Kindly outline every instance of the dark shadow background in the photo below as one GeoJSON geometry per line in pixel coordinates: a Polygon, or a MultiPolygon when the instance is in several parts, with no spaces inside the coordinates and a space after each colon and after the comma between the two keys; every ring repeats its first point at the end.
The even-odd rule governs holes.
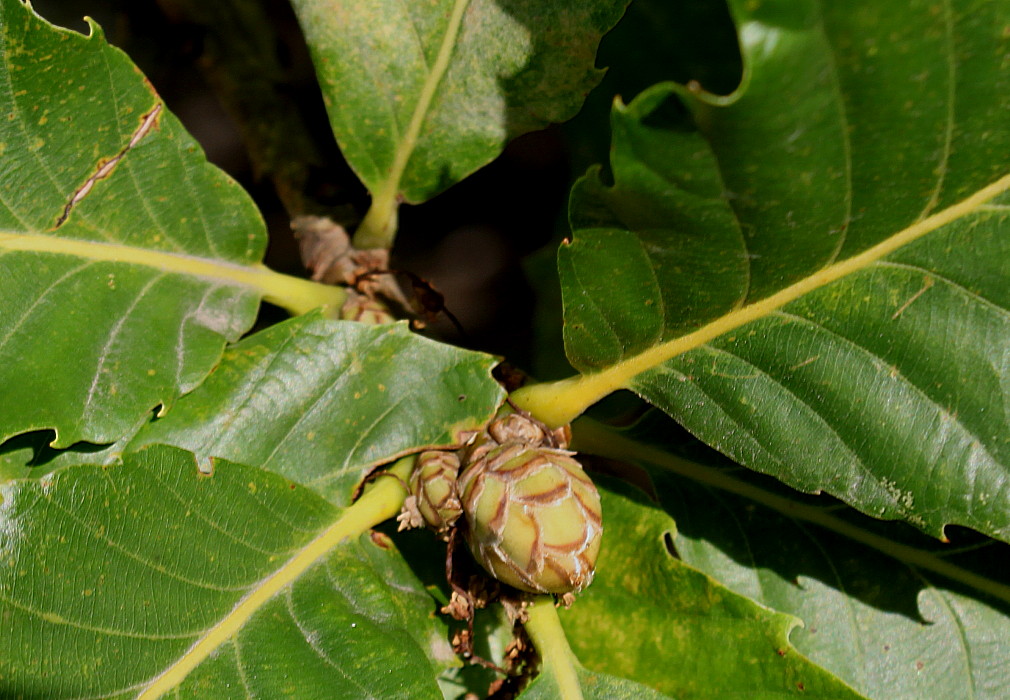
{"type": "MultiPolygon", "coordinates": [[[[392,266],[418,274],[445,295],[445,306],[459,319],[467,335],[458,338],[446,323],[448,341],[507,357],[513,364],[528,368],[536,366],[534,342],[560,346],[560,333],[536,333],[533,326],[535,296],[521,265],[524,258],[545,247],[553,248],[567,232],[565,210],[570,185],[592,162],[606,162],[609,141],[608,113],[615,94],[627,100],[642,89],[660,80],[697,80],[714,92],[729,92],[737,83],[740,69],[735,34],[723,2],[684,0],[671,7],[667,0],[636,0],[617,28],[603,40],[596,65],[611,67],[602,85],[592,92],[579,116],[563,127],[556,126],[515,139],[495,161],[424,205],[402,207],[392,266]],[[649,55],[642,55],[642,45],[650,46],[649,55]]],[[[86,33],[85,14],[101,24],[109,41],[126,52],[151,81],[168,106],[205,149],[208,159],[228,172],[254,197],[267,223],[270,239],[266,262],[273,269],[298,276],[304,273],[284,208],[268,178],[257,176],[238,124],[226,110],[203,72],[218,46],[212,30],[200,24],[188,0],[34,0],[35,10],[50,22],[86,33]]],[[[309,56],[288,0],[244,0],[262,7],[275,33],[276,54],[284,76],[278,91],[295,105],[320,162],[310,167],[307,191],[322,207],[332,207],[335,220],[348,222],[339,212],[356,211],[360,217],[367,208],[369,197],[341,157],[331,132],[309,56]]],[[[537,286],[548,291],[547,323],[558,327],[560,314],[553,261],[546,257],[535,270],[537,286]]],[[[284,319],[282,311],[265,306],[263,323],[284,319]]],[[[549,348],[558,357],[561,348],[549,348]]]]}
{"type": "MultiPolygon", "coordinates": [[[[496,161],[423,206],[402,206],[393,266],[418,274],[446,296],[446,307],[459,319],[466,332],[466,340],[448,340],[522,361],[528,360],[533,295],[520,266],[520,259],[551,242],[561,218],[572,174],[565,138],[558,127],[520,137],[496,161]]],[[[206,80],[202,69],[208,38],[206,30],[175,11],[170,0],[40,0],[32,4],[38,13],[52,23],[87,33],[84,14],[94,18],[104,29],[109,42],[124,50],[149,78],[165,102],[206,150],[208,159],[228,172],[254,197],[268,225],[270,242],[265,264],[278,271],[298,275],[304,274],[286,213],[269,180],[256,177],[238,127],[206,80]]],[[[335,208],[353,206],[361,216],[369,204],[367,195],[341,157],[329,129],[321,95],[295,17],[286,0],[254,0],[264,5],[277,31],[278,52],[285,64],[288,95],[296,102],[324,162],[311,170],[310,187],[315,200],[335,208]]],[[[283,313],[267,309],[268,321],[281,320],[283,313]]]]}

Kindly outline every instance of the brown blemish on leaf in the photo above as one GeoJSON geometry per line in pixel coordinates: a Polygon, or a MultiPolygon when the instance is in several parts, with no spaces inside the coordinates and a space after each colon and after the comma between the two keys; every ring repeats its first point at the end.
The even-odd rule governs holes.
{"type": "Polygon", "coordinates": [[[926,275],[923,279],[923,286],[898,308],[892,316],[891,321],[895,320],[914,302],[923,294],[935,284],[935,279],[931,276],[926,275]]]}
{"type": "Polygon", "coordinates": [[[820,353],[812,356],[789,368],[792,371],[803,367],[812,363],[816,361],[820,358],[820,353]]]}
{"type": "Polygon", "coordinates": [[[74,193],[64,208],[63,212],[57,220],[55,227],[59,228],[67,219],[71,211],[91,190],[96,182],[109,176],[122,158],[133,148],[156,126],[163,106],[159,103],[142,116],[141,123],[134,132],[129,141],[117,154],[110,159],[101,159],[96,170],[74,193]]]}
{"type": "Polygon", "coordinates": [[[388,536],[383,533],[375,531],[371,531],[370,536],[372,543],[381,549],[386,550],[392,550],[392,541],[388,536]]]}

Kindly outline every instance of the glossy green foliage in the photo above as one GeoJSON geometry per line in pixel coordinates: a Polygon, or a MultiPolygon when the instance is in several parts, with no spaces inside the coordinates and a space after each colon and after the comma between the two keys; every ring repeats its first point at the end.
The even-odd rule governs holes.
{"type": "Polygon", "coordinates": [[[1010,594],[1005,567],[1008,545],[959,530],[950,544],[939,543],[901,523],[883,523],[855,513],[827,497],[801,497],[769,478],[747,472],[685,437],[663,416],[649,415],[630,429],[604,438],[614,453],[652,469],[649,482],[662,507],[678,524],[668,543],[682,562],[711,576],[742,596],[804,620],[789,638],[797,650],[867,696],[876,698],[961,697],[1000,697],[1010,679],[1003,645],[990,642],[1010,636],[1010,594]]]}
{"type": "Polygon", "coordinates": [[[875,517],[904,519],[937,536],[952,522],[1005,539],[1010,537],[1010,429],[1002,411],[1008,399],[1010,237],[1007,104],[1010,8],[1003,1],[944,8],[800,2],[731,3],[744,57],[744,82],[728,99],[699,94],[659,84],[613,112],[612,186],[592,172],[576,186],[572,200],[573,242],[560,250],[568,354],[578,370],[591,373],[616,366],[646,351],[670,346],[670,360],[658,360],[625,383],[721,452],[805,491],[827,490],[875,517]],[[705,337],[672,345],[695,331],[705,337]]]}
{"type": "Polygon", "coordinates": [[[196,387],[217,361],[225,342],[236,339],[253,323],[261,292],[226,275],[195,274],[199,265],[252,271],[261,259],[266,241],[263,224],[250,199],[229,178],[206,162],[201,151],[123,53],[109,46],[95,25],[90,37],[50,26],[18,0],[0,1],[0,47],[6,59],[0,67],[0,304],[0,440],[33,429],[55,429],[58,447],[79,441],[110,442],[141,423],[152,408],[171,406],[179,394],[196,387]]]}
{"type": "Polygon", "coordinates": [[[801,624],[798,618],[772,611],[737,594],[671,556],[664,538],[676,536],[675,524],[642,493],[616,482],[605,482],[612,488],[601,490],[607,529],[595,582],[568,611],[560,612],[570,643],[580,660],[591,669],[630,678],[678,698],[732,697],[744,686],[756,697],[769,697],[802,690],[812,698],[857,698],[861,696],[801,655],[788,641],[791,630],[801,624]]]}
{"type": "MultiPolygon", "coordinates": [[[[444,544],[427,531],[356,536],[397,513],[403,480],[378,476],[354,504],[351,497],[369,470],[428,447],[455,445],[488,421],[505,396],[489,373],[497,359],[432,342],[397,326],[374,327],[328,320],[318,285],[285,277],[279,286],[313,290],[284,306],[302,315],[243,338],[260,298],[286,292],[260,280],[263,226],[244,194],[210,166],[125,57],[103,41],[49,27],[17,0],[0,0],[0,104],[0,244],[0,438],[15,435],[0,451],[0,697],[300,697],[454,698],[488,691],[495,672],[461,664],[448,643],[463,626],[436,612],[448,599],[444,544]]],[[[645,92],[613,109],[610,169],[597,168],[576,184],[571,201],[572,240],[560,253],[568,357],[590,379],[707,327],[718,332],[614,383],[637,391],[730,457],[802,489],[832,491],[870,514],[905,519],[934,534],[953,521],[1005,538],[1010,528],[1007,474],[1008,256],[1007,4],[989,0],[968,7],[786,0],[731,2],[743,59],[743,83],[726,99],[655,80],[716,76],[728,84],[738,55],[706,34],[714,8],[643,0],[613,53],[645,92]],[[741,311],[785,289],[799,292],[739,322],[741,311]],[[883,241],[898,244],[878,257],[853,258],[883,241]]],[[[1000,567],[1007,545],[953,529],[954,550],[896,523],[879,523],[744,469],[692,442],[657,411],[625,432],[575,425],[575,448],[610,458],[605,468],[644,485],[650,495],[601,477],[605,533],[595,581],[560,617],[568,642],[539,648],[543,664],[520,698],[729,697],[1000,697],[1008,682],[1005,644],[1010,591],[1000,567]]],[[[425,201],[493,158],[511,137],[572,115],[601,75],[593,64],[596,43],[622,12],[623,2],[382,4],[294,0],[345,155],[372,195],[425,201]]],[[[476,651],[501,664],[514,630],[500,605],[478,616],[476,651]]]]}
{"type": "MultiPolygon", "coordinates": [[[[669,697],[645,685],[612,675],[592,672],[580,667],[576,670],[580,691],[585,700],[663,700],[669,697]]],[[[540,674],[520,696],[524,700],[553,700],[562,696],[556,675],[548,668],[540,674]]]]}
{"type": "Polygon", "coordinates": [[[438,698],[435,671],[453,659],[436,621],[429,616],[430,600],[387,539],[355,541],[314,552],[312,565],[274,595],[263,595],[271,576],[283,574],[295,556],[313,548],[315,538],[339,520],[342,512],[309,491],[269,472],[221,461],[210,476],[198,470],[192,454],[161,446],[130,455],[121,466],[68,467],[41,481],[13,481],[0,488],[3,507],[3,566],[0,570],[0,602],[6,633],[0,636],[0,695],[7,697],[135,697],[163,674],[186,694],[231,698],[235,693],[324,698],[365,695],[438,698]],[[187,674],[181,663],[208,639],[213,652],[187,674]],[[252,602],[248,618],[235,621],[237,602],[252,602]]]}
{"type": "Polygon", "coordinates": [[[564,1],[548,3],[525,0],[498,3],[487,0],[441,0],[429,3],[293,0],[313,56],[334,132],[345,156],[372,195],[390,188],[407,202],[416,203],[427,200],[497,157],[510,138],[573,117],[602,73],[593,66],[599,38],[618,21],[627,3],[623,0],[564,1]]]}
{"type": "Polygon", "coordinates": [[[229,348],[220,365],[202,386],[182,398],[171,414],[146,425],[126,449],[153,443],[173,444],[194,452],[202,459],[222,457],[271,470],[307,486],[339,505],[347,505],[356,486],[370,468],[425,447],[448,447],[465,441],[464,431],[473,431],[491,418],[505,394],[490,375],[494,358],[435,343],[411,333],[404,325],[373,326],[331,321],[312,314],[288,321],[251,336],[229,348]]]}

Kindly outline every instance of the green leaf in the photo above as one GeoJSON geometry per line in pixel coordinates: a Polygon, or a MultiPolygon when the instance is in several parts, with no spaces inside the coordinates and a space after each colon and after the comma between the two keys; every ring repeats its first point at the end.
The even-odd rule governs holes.
{"type": "Polygon", "coordinates": [[[434,674],[453,659],[440,627],[430,616],[431,601],[386,537],[346,540],[398,507],[393,480],[377,500],[368,495],[343,513],[311,492],[270,473],[220,460],[211,477],[198,471],[192,455],[161,445],[127,457],[120,467],[77,466],[60,470],[43,480],[18,481],[0,486],[0,529],[4,534],[0,575],[0,609],[6,634],[0,636],[0,695],[7,697],[150,697],[177,687],[184,695],[206,697],[394,697],[441,698],[434,674]]]}
{"type": "Polygon", "coordinates": [[[457,445],[466,440],[466,432],[477,430],[492,417],[505,395],[490,373],[497,359],[434,342],[409,332],[405,324],[377,326],[327,320],[314,313],[278,324],[229,347],[220,365],[202,386],[181,399],[171,414],[146,425],[126,449],[157,443],[173,444],[196,453],[201,460],[220,457],[274,471],[313,489],[338,506],[348,504],[354,488],[370,468],[424,448],[457,445]]]}
{"type": "Polygon", "coordinates": [[[627,0],[564,1],[545,4],[529,0],[498,4],[484,0],[444,0],[427,4],[336,2],[328,0],[294,0],[293,4],[310,47],[329,111],[331,124],[345,157],[373,196],[372,208],[355,240],[359,247],[388,246],[395,231],[395,210],[399,200],[420,204],[497,157],[507,142],[517,135],[571,118],[602,74],[593,65],[599,38],[618,21],[627,0]]]}
{"type": "Polygon", "coordinates": [[[732,459],[809,492],[825,490],[875,517],[906,520],[937,536],[948,523],[962,524],[1002,539],[1010,538],[1010,426],[1003,413],[1010,396],[1010,312],[1008,243],[1010,124],[1007,119],[1010,6],[996,1],[965,8],[858,3],[844,7],[799,1],[732,4],[745,62],[745,82],[725,100],[660,84],[614,112],[614,186],[604,185],[593,172],[577,185],[572,198],[573,242],[560,250],[568,355],[583,377],[533,388],[515,400],[551,423],[562,423],[611,390],[630,387],[732,459]],[[682,94],[705,141],[675,119],[674,93],[682,94]]]}
{"type": "MultiPolygon", "coordinates": [[[[648,687],[632,681],[602,673],[595,673],[578,666],[577,675],[582,696],[586,700],[662,700],[668,697],[648,687]]],[[[561,692],[557,677],[549,669],[540,673],[519,697],[523,700],[555,700],[566,697],[561,692]]]]}
{"type": "Polygon", "coordinates": [[[630,678],[674,697],[738,697],[742,687],[757,697],[787,694],[801,690],[809,697],[852,698],[861,697],[846,685],[802,656],[789,642],[790,632],[801,622],[797,619],[765,608],[733,592],[668,554],[664,537],[676,534],[673,522],[637,491],[619,482],[597,480],[603,499],[605,535],[594,581],[569,610],[560,612],[566,635],[579,659],[590,669],[630,678]]]}
{"type": "Polygon", "coordinates": [[[602,39],[597,59],[608,71],[599,86],[590,93],[583,108],[576,117],[563,125],[573,171],[582,172],[593,164],[608,162],[610,139],[609,116],[616,95],[627,101],[657,82],[672,81],[685,84],[692,81],[709,92],[721,95],[731,93],[741,80],[742,67],[736,30],[725,2],[686,2],[672,3],[667,0],[635,0],[616,27],[602,39]]]}
{"type": "Polygon", "coordinates": [[[80,443],[65,449],[54,449],[49,445],[53,439],[53,432],[45,430],[21,434],[0,444],[0,482],[21,478],[39,478],[59,466],[88,462],[95,463],[106,461],[112,451],[112,446],[80,443]]]}
{"type": "MultiPolygon", "coordinates": [[[[681,558],[753,600],[804,619],[805,625],[791,636],[798,650],[866,695],[874,698],[915,697],[998,697],[1009,681],[1006,648],[990,642],[1010,635],[1009,601],[996,601],[909,563],[904,565],[839,535],[754,506],[746,500],[703,489],[679,479],[660,479],[656,486],[681,527],[675,545],[681,558]]],[[[921,541],[916,544],[954,566],[972,561],[1006,561],[1006,545],[990,542],[968,556],[938,549],[921,541]]],[[[901,525],[892,523],[888,539],[899,545],[912,537],[894,530],[901,525]]],[[[1006,581],[1000,567],[988,567],[992,582],[1006,581]]]]}
{"type": "Polygon", "coordinates": [[[89,37],[48,25],[19,0],[0,0],[0,48],[6,59],[0,69],[0,271],[0,386],[0,441],[27,430],[55,429],[54,446],[63,447],[82,440],[107,444],[136,429],[155,406],[164,414],[179,396],[199,384],[217,361],[225,342],[237,339],[253,323],[260,298],[266,296],[293,310],[304,311],[324,303],[340,303],[342,291],[272,273],[259,263],[266,243],[263,223],[248,197],[232,180],[206,162],[203,154],[125,55],[108,45],[95,24],[89,37]]]}
{"type": "Polygon", "coordinates": [[[790,637],[798,650],[869,697],[999,697],[1010,679],[1006,646],[990,642],[1010,636],[1010,587],[1005,566],[1009,546],[960,530],[951,544],[939,543],[901,523],[882,523],[841,507],[832,499],[797,495],[771,479],[748,472],[683,437],[668,421],[647,417],[627,431],[600,433],[584,446],[600,454],[648,466],[664,509],[677,521],[677,531],[669,544],[683,562],[708,574],[741,595],[805,621],[790,637]]]}
{"type": "Polygon", "coordinates": [[[628,680],[602,673],[592,672],[583,667],[573,653],[567,640],[556,609],[557,603],[553,596],[536,596],[527,600],[524,608],[526,615],[524,625],[525,631],[539,655],[539,667],[537,675],[526,692],[521,693],[522,698],[557,698],[561,700],[581,700],[585,697],[594,698],[666,698],[653,689],[628,680]]]}

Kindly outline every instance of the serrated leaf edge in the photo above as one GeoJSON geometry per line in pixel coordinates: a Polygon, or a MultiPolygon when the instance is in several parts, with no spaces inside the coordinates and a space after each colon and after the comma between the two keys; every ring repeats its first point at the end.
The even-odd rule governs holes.
{"type": "Polygon", "coordinates": [[[552,427],[568,424],[580,415],[590,406],[614,391],[630,387],[637,376],[671,359],[705,344],[729,332],[766,316],[803,296],[865,268],[914,241],[939,228],[977,211],[987,202],[1010,189],[1010,175],[1006,175],[957,203],[909,226],[859,254],[828,266],[770,296],[732,311],[693,332],[655,346],[639,354],[623,360],[600,372],[572,377],[555,382],[531,385],[518,390],[511,397],[516,405],[552,427]]]}
{"type": "Polygon", "coordinates": [[[791,519],[811,523],[878,551],[907,565],[934,573],[1010,604],[1010,586],[973,573],[927,551],[899,543],[859,527],[830,514],[827,509],[803,504],[752,485],[718,469],[703,465],[628,438],[590,419],[583,419],[578,422],[572,447],[579,451],[624,462],[647,462],[702,484],[745,498],[782,514],[791,519]]]}

